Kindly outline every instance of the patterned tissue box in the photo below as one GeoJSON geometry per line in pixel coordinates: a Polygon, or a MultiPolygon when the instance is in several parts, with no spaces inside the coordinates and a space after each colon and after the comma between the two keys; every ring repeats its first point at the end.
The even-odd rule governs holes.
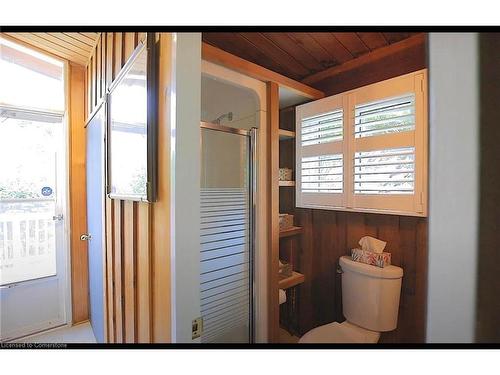
{"type": "Polygon", "coordinates": [[[384,252],[380,253],[377,253],[356,248],[351,250],[351,257],[353,261],[355,261],[383,268],[391,264],[391,253],[384,252]]]}

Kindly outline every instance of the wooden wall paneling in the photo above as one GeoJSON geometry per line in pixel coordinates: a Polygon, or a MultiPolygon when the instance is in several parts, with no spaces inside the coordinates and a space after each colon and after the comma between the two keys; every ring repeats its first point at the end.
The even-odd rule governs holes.
{"type": "Polygon", "coordinates": [[[312,217],[312,210],[297,208],[295,210],[295,219],[297,224],[304,229],[300,238],[301,244],[300,263],[301,267],[300,272],[305,275],[304,283],[299,286],[300,296],[298,303],[298,314],[299,330],[301,334],[305,333],[314,327],[315,319],[314,313],[315,309],[312,302],[312,287],[314,279],[316,275],[314,271],[314,264],[315,248],[312,217]]]}
{"type": "Polygon", "coordinates": [[[338,248],[332,247],[338,230],[330,230],[336,227],[336,215],[331,215],[328,211],[320,210],[314,210],[312,214],[313,219],[312,224],[312,230],[314,238],[314,251],[313,264],[314,270],[311,295],[314,308],[315,321],[319,324],[325,324],[334,320],[334,315],[335,265],[339,250],[338,248]]]}
{"type": "Polygon", "coordinates": [[[87,232],[86,201],[86,136],[84,127],[85,115],[84,105],[85,101],[85,68],[75,65],[69,64],[67,78],[69,82],[68,102],[69,124],[68,134],[69,138],[69,206],[70,218],[71,274],[72,320],[74,324],[88,320],[89,316],[88,262],[87,241],[80,241],[80,235],[87,232]]]}
{"type": "Polygon", "coordinates": [[[424,343],[426,339],[426,327],[427,305],[427,288],[428,266],[428,224],[427,220],[418,220],[417,226],[416,239],[417,243],[416,250],[416,263],[415,300],[415,328],[416,326],[415,339],[416,342],[424,343]]]}
{"type": "Polygon", "coordinates": [[[129,33],[123,33],[123,49],[124,47],[123,56],[124,56],[123,65],[129,59],[133,52],[135,47],[135,33],[129,33]]]}
{"type": "Polygon", "coordinates": [[[114,268],[115,302],[115,343],[121,343],[125,341],[123,323],[124,323],[123,314],[123,274],[122,270],[123,250],[123,202],[120,200],[113,200],[114,208],[114,268]]]}
{"type": "Polygon", "coordinates": [[[137,223],[137,202],[129,201],[123,201],[124,208],[123,213],[123,266],[123,278],[124,282],[123,286],[124,304],[124,341],[128,343],[134,343],[136,340],[136,316],[135,312],[136,306],[136,267],[137,223]]]}
{"type": "Polygon", "coordinates": [[[107,57],[107,40],[106,33],[102,33],[100,37],[101,39],[101,75],[100,98],[103,98],[105,94],[107,85],[106,86],[107,78],[107,65],[106,61],[107,57]]]}
{"type": "Polygon", "coordinates": [[[123,61],[122,58],[122,33],[113,33],[114,35],[114,65],[113,69],[114,73],[113,77],[116,78],[120,71],[122,66],[123,61]]]}
{"type": "Polygon", "coordinates": [[[269,131],[268,155],[270,155],[269,172],[269,181],[270,181],[268,194],[269,198],[269,221],[270,225],[269,242],[268,277],[269,292],[268,301],[268,342],[272,343],[278,341],[279,337],[279,292],[278,286],[279,266],[278,262],[279,260],[279,87],[277,83],[273,82],[267,82],[268,117],[269,131]]]}
{"type": "Polygon", "coordinates": [[[97,56],[98,55],[94,54],[91,61],[92,61],[92,97],[93,99],[91,104],[92,104],[91,112],[92,112],[97,104],[98,100],[97,96],[98,86],[98,82],[97,61],[97,56]]]}
{"type": "Polygon", "coordinates": [[[96,47],[95,52],[96,52],[95,56],[96,66],[95,65],[96,73],[96,85],[95,98],[96,96],[95,105],[97,105],[100,101],[101,97],[102,85],[102,54],[101,43],[102,39],[100,38],[99,37],[96,47]]]}
{"type": "Polygon", "coordinates": [[[150,229],[152,241],[151,246],[151,264],[152,274],[151,283],[152,313],[151,320],[152,332],[151,343],[171,342],[171,296],[170,281],[171,277],[170,248],[170,201],[171,197],[170,182],[170,131],[169,118],[171,111],[170,104],[171,71],[172,67],[172,34],[162,32],[159,36],[159,65],[163,68],[159,70],[158,83],[159,94],[158,123],[158,170],[163,172],[158,174],[158,184],[157,201],[153,204],[150,229]]]}
{"type": "Polygon", "coordinates": [[[108,343],[115,343],[115,301],[114,278],[114,235],[115,237],[114,228],[114,205],[112,200],[106,197],[106,288],[107,310],[107,325],[108,329],[107,340],[108,343]]]}
{"type": "Polygon", "coordinates": [[[140,32],[138,33],[137,34],[139,43],[141,40],[142,42],[146,42],[147,33],[145,32],[140,32]]]}
{"type": "Polygon", "coordinates": [[[114,72],[113,67],[114,69],[114,33],[106,33],[106,40],[107,38],[106,47],[106,88],[107,90],[110,86],[113,80],[114,76],[113,74],[114,72]]]}
{"type": "Polygon", "coordinates": [[[137,325],[137,342],[142,343],[149,343],[151,339],[151,279],[150,228],[151,221],[150,216],[150,205],[146,203],[139,203],[137,209],[137,254],[136,258],[137,262],[136,289],[137,317],[136,315],[137,325]]]}

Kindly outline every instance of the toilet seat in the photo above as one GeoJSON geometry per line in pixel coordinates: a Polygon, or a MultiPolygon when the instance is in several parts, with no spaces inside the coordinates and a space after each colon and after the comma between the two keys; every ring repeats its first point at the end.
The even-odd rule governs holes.
{"type": "Polygon", "coordinates": [[[333,322],[313,329],[300,338],[299,343],[377,343],[380,336],[380,332],[369,331],[346,321],[342,323],[333,322]]]}

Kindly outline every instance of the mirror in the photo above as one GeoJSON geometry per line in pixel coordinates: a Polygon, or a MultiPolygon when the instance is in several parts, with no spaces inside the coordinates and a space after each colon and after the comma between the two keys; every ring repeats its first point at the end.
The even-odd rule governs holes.
{"type": "Polygon", "coordinates": [[[108,192],[110,198],[151,202],[155,200],[156,148],[156,129],[157,125],[156,108],[156,97],[154,53],[154,35],[148,34],[148,47],[141,41],[111,87],[108,96],[108,192]]]}

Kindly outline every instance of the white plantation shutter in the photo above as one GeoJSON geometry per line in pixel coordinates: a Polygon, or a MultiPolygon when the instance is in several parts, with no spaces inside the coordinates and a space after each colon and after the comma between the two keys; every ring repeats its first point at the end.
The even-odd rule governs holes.
{"type": "Polygon", "coordinates": [[[394,98],[390,98],[370,103],[356,105],[355,110],[355,138],[381,135],[406,131],[411,131],[415,129],[415,94],[410,94],[394,98]]]}
{"type": "Polygon", "coordinates": [[[337,154],[335,155],[328,155],[308,157],[302,158],[301,169],[301,192],[324,193],[343,193],[343,154],[337,154]]]}
{"type": "Polygon", "coordinates": [[[319,206],[332,207],[341,207],[344,202],[344,153],[344,119],[343,96],[339,95],[310,103],[302,110],[298,109],[296,126],[297,142],[297,150],[296,154],[297,166],[296,173],[297,205],[313,207],[319,206]]]}
{"type": "Polygon", "coordinates": [[[299,136],[297,140],[297,206],[369,212],[384,212],[405,215],[426,216],[427,153],[426,87],[426,69],[363,87],[341,94],[297,107],[297,127],[299,136]],[[328,158],[336,158],[338,164],[333,167],[325,163],[328,158]],[[319,194],[341,197],[340,199],[319,199],[319,194]]]}
{"type": "Polygon", "coordinates": [[[301,145],[303,146],[320,144],[342,140],[343,136],[343,110],[340,109],[335,111],[303,119],[301,123],[301,145]]]}
{"type": "Polygon", "coordinates": [[[379,150],[368,152],[356,152],[354,162],[354,194],[415,194],[414,181],[415,173],[414,164],[415,158],[414,147],[379,150]]]}

